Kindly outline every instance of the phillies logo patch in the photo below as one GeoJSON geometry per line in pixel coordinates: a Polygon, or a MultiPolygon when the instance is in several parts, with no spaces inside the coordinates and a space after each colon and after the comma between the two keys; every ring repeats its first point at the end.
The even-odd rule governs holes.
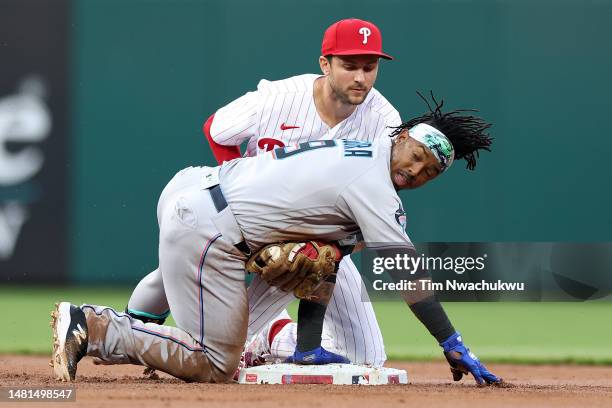
{"type": "Polygon", "coordinates": [[[398,210],[396,210],[395,215],[396,222],[402,227],[402,230],[405,230],[406,226],[407,219],[406,218],[406,214],[401,205],[400,203],[398,210]]]}
{"type": "Polygon", "coordinates": [[[362,42],[364,45],[367,44],[368,40],[368,38],[371,34],[371,30],[367,27],[361,27],[359,30],[359,34],[363,35],[363,40],[362,42]]]}
{"type": "Polygon", "coordinates": [[[261,138],[260,140],[259,138],[257,145],[260,150],[269,151],[270,151],[278,147],[285,147],[285,145],[282,141],[272,138],[261,138]]]}

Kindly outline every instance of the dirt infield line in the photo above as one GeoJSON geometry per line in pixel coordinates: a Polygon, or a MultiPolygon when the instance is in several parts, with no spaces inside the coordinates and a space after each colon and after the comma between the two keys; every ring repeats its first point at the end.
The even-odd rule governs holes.
{"type": "MultiPolygon", "coordinates": [[[[509,387],[476,387],[471,378],[458,383],[453,383],[445,363],[388,363],[391,367],[408,369],[410,384],[386,386],[268,385],[209,384],[189,384],[172,378],[162,373],[157,380],[142,375],[142,366],[95,366],[89,358],[79,365],[77,381],[73,384],[77,397],[76,403],[50,403],[45,406],[134,408],[139,407],[155,408],[160,407],[224,407],[247,406],[251,408],[276,406],[295,408],[316,407],[351,408],[372,406],[378,408],[391,406],[462,407],[541,407],[545,406],[564,407],[588,406],[593,407],[612,407],[612,367],[588,366],[559,366],[491,365],[490,369],[507,381],[509,387]]],[[[0,355],[0,385],[4,387],[57,387],[67,385],[53,381],[47,357],[0,355]]],[[[2,403],[0,408],[33,406],[41,407],[40,403],[2,403]]]]}

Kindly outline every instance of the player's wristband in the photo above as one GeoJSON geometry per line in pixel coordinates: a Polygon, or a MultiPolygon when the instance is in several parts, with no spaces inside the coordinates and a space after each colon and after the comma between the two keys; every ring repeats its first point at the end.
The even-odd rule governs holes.
{"type": "Polygon", "coordinates": [[[443,348],[443,349],[445,353],[449,352],[450,351],[456,347],[463,344],[461,336],[459,332],[456,332],[450,336],[443,341],[438,344],[443,348]]]}

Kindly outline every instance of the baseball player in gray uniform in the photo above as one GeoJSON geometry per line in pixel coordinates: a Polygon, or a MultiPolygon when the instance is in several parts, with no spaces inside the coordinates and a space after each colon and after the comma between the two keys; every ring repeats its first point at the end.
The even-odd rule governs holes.
{"type": "MultiPolygon", "coordinates": [[[[231,378],[238,364],[247,333],[248,319],[248,302],[245,284],[245,248],[255,250],[269,243],[310,239],[337,241],[359,234],[367,245],[386,257],[401,253],[416,256],[415,250],[397,214],[403,207],[396,190],[419,187],[441,174],[458,158],[466,159],[470,168],[476,165],[475,153],[480,149],[489,149],[491,140],[486,133],[488,125],[481,120],[458,111],[442,113],[438,104],[434,110],[399,127],[390,138],[379,138],[373,141],[353,140],[319,140],[274,150],[263,155],[231,161],[219,167],[192,167],[179,172],[162,191],[158,206],[158,218],[160,231],[159,264],[167,299],[177,327],[146,323],[108,307],[86,304],[78,307],[66,302],[59,303],[53,313],[53,367],[56,378],[66,380],[75,379],[78,360],[87,354],[109,362],[141,364],[189,381],[224,382],[231,378]]],[[[412,311],[440,343],[456,380],[469,371],[480,384],[502,381],[487,370],[463,343],[433,293],[424,289],[403,295],[412,311]]],[[[426,271],[397,271],[397,279],[426,278],[426,271]]]]}
{"type": "MultiPolygon", "coordinates": [[[[219,163],[240,157],[239,145],[246,142],[246,156],[254,156],[276,148],[313,140],[342,138],[368,140],[389,136],[390,128],[402,124],[399,113],[373,85],[377,77],[379,58],[392,58],[382,51],[382,35],[374,23],[358,19],[345,19],[332,24],[324,34],[319,61],[323,75],[305,74],[278,81],[261,80],[256,91],[249,92],[218,110],[205,124],[204,132],[219,163]]],[[[335,288],[326,311],[322,334],[326,348],[347,357],[352,363],[382,366],[386,359],[383,340],[372,305],[359,297],[362,281],[359,272],[349,256],[340,262],[335,288]]],[[[291,322],[283,306],[287,302],[282,300],[270,307],[263,300],[273,296],[287,296],[256,277],[248,289],[249,307],[248,352],[255,355],[268,354],[273,358],[284,358],[293,354],[298,341],[296,324],[291,322]]],[[[160,322],[167,316],[169,311],[160,271],[155,270],[140,281],[129,301],[127,311],[134,317],[146,321],[160,322]]],[[[312,333],[313,341],[320,342],[321,333],[312,333]]],[[[302,346],[310,343],[302,341],[302,346]]]]}

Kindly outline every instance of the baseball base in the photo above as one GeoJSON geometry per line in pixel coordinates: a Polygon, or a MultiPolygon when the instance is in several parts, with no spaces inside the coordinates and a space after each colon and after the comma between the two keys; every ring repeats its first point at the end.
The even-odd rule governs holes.
{"type": "Polygon", "coordinates": [[[334,364],[315,366],[309,366],[289,364],[270,364],[247,368],[241,370],[238,379],[239,384],[325,384],[348,385],[376,385],[399,384],[408,384],[407,371],[384,367],[375,368],[350,364],[334,364]]]}

